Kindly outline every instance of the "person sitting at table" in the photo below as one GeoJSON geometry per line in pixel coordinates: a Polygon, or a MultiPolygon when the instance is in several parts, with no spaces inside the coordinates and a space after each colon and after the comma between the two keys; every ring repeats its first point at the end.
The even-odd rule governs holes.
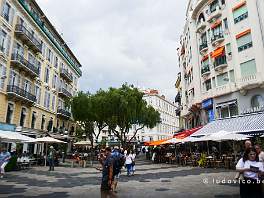
{"type": "Polygon", "coordinates": [[[264,153],[261,149],[260,145],[256,144],[258,145],[255,145],[255,147],[257,154],[259,158],[260,163],[261,162],[264,162],[264,153]]]}
{"type": "Polygon", "coordinates": [[[240,173],[243,174],[244,178],[240,183],[240,197],[243,198],[253,197],[256,198],[261,198],[262,194],[260,178],[264,171],[263,163],[259,161],[255,148],[251,147],[245,151],[243,158],[241,158],[238,162],[236,166],[236,170],[240,173]]]}

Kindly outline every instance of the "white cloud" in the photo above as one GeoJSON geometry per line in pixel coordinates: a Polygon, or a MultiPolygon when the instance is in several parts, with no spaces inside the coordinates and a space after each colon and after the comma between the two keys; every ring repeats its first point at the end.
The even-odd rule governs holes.
{"type": "Polygon", "coordinates": [[[80,80],[80,89],[93,92],[101,88],[107,89],[110,86],[119,86],[125,82],[143,87],[159,89],[165,95],[172,99],[176,93],[174,85],[178,71],[177,56],[176,50],[181,32],[183,28],[185,11],[187,0],[158,0],[156,1],[148,0],[80,0],[76,1],[66,0],[37,0],[41,7],[58,31],[63,33],[63,37],[82,64],[83,77],[80,80]]]}

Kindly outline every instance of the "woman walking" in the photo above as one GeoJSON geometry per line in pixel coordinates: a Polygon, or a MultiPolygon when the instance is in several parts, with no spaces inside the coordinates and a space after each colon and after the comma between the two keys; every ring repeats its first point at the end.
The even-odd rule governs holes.
{"type": "Polygon", "coordinates": [[[258,159],[256,151],[254,148],[250,148],[245,151],[243,158],[241,158],[238,162],[236,166],[236,170],[243,174],[244,178],[244,179],[240,181],[240,197],[243,198],[253,197],[256,198],[261,198],[262,196],[261,186],[261,182],[260,178],[264,170],[263,165],[258,159]]]}
{"type": "Polygon", "coordinates": [[[132,171],[132,159],[133,157],[130,151],[127,151],[126,159],[125,162],[127,170],[127,176],[130,176],[132,171]]]}
{"type": "Polygon", "coordinates": [[[131,166],[132,173],[133,177],[134,176],[135,170],[135,162],[136,154],[133,150],[132,152],[132,168],[131,166]]]}

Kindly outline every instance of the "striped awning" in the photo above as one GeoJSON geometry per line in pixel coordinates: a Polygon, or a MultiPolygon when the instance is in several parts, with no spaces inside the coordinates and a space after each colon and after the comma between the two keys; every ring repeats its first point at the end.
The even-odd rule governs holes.
{"type": "Polygon", "coordinates": [[[229,132],[246,133],[264,133],[264,112],[259,112],[261,113],[255,113],[243,115],[231,118],[215,120],[215,121],[209,123],[199,130],[190,136],[194,137],[201,136],[202,136],[218,132],[221,130],[229,132]]]}

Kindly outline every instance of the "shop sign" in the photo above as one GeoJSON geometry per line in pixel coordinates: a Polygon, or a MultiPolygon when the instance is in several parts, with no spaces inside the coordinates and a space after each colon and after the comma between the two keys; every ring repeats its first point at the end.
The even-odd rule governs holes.
{"type": "Polygon", "coordinates": [[[0,124],[0,130],[7,131],[15,131],[16,126],[11,124],[1,123],[0,124]]]}
{"type": "Polygon", "coordinates": [[[209,99],[208,99],[202,102],[202,108],[204,109],[212,106],[213,104],[213,99],[211,98],[209,99]]]}

